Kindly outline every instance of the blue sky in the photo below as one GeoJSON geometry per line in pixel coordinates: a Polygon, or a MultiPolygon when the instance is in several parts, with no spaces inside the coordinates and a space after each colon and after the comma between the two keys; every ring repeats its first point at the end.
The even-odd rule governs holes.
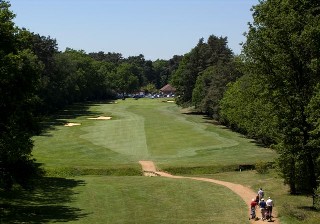
{"type": "Polygon", "coordinates": [[[228,37],[228,45],[236,55],[241,52],[241,47],[238,43],[245,42],[244,32],[248,30],[247,23],[252,21],[251,6],[257,4],[259,0],[10,0],[12,10],[16,15],[15,22],[17,26],[24,27],[33,32],[56,39],[60,50],[64,51],[66,47],[86,51],[87,53],[100,51],[121,53],[125,57],[143,54],[146,59],[154,60],[158,59],[170,59],[174,55],[182,55],[189,52],[198,42],[202,36],[205,40],[212,34],[218,36],[228,37]]]}

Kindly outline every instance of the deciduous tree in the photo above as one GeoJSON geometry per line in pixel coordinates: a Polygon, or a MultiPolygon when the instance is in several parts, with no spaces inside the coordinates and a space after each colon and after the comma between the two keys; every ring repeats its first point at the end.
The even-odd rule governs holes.
{"type": "Polygon", "coordinates": [[[308,119],[308,114],[306,109],[314,97],[316,87],[320,80],[320,6],[320,2],[316,0],[261,0],[257,6],[253,7],[253,16],[254,22],[250,25],[247,40],[244,46],[245,59],[250,65],[251,72],[262,76],[268,87],[268,93],[278,120],[278,129],[282,137],[278,143],[277,147],[279,154],[279,165],[286,183],[289,184],[291,193],[306,192],[312,194],[319,184],[319,163],[320,145],[316,144],[310,144],[313,138],[312,134],[315,127],[308,119]]]}
{"type": "Polygon", "coordinates": [[[21,47],[23,40],[18,39],[25,35],[19,35],[20,30],[12,22],[14,15],[9,9],[10,5],[8,2],[0,0],[0,97],[0,187],[10,189],[15,182],[25,187],[28,187],[28,180],[35,174],[37,169],[31,154],[33,145],[31,137],[38,129],[34,118],[33,113],[35,98],[35,91],[38,85],[39,78],[43,67],[31,50],[27,49],[21,47]]]}

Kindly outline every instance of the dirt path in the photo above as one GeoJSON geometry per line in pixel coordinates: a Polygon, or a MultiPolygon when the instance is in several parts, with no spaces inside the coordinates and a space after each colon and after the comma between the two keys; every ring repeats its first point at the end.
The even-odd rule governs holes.
{"type": "MultiPolygon", "coordinates": [[[[176,176],[163,172],[157,171],[155,166],[153,162],[151,161],[139,161],[142,167],[145,176],[160,176],[172,178],[186,178],[201,181],[209,182],[225,186],[240,196],[246,203],[248,207],[248,216],[249,218],[250,203],[252,198],[255,198],[256,194],[257,193],[251,190],[251,189],[239,184],[236,184],[232,183],[208,178],[186,177],[180,176],[176,176]]],[[[273,223],[277,224],[281,224],[280,223],[278,219],[277,212],[274,208],[273,211],[273,223]]],[[[251,220],[251,223],[265,223],[264,221],[260,220],[257,221],[251,220]]],[[[261,218],[261,214],[258,208],[257,210],[257,216],[261,218]]]]}

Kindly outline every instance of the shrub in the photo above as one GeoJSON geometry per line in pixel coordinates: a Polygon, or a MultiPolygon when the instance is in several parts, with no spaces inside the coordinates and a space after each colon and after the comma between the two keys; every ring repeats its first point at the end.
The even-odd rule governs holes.
{"type": "Polygon", "coordinates": [[[257,162],[255,166],[256,170],[259,174],[263,174],[268,173],[270,167],[270,163],[261,161],[259,162],[257,162]]]}

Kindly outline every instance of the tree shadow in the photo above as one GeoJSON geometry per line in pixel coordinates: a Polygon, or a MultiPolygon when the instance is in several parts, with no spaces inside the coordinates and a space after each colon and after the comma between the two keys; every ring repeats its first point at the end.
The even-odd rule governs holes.
{"type": "Polygon", "coordinates": [[[86,183],[81,180],[68,179],[64,178],[45,177],[38,180],[36,184],[37,187],[31,191],[27,191],[19,189],[15,189],[9,192],[0,191],[0,223],[32,223],[63,222],[78,220],[88,215],[80,209],[66,205],[66,203],[72,202],[74,194],[76,194],[72,189],[78,186],[82,186],[86,183]]]}
{"type": "Polygon", "coordinates": [[[39,134],[41,136],[51,136],[48,131],[56,130],[56,126],[61,126],[65,124],[70,120],[75,119],[82,116],[86,116],[91,117],[101,115],[101,113],[97,112],[89,111],[90,106],[101,106],[101,104],[111,104],[114,102],[112,101],[100,101],[98,102],[94,102],[80,103],[74,104],[65,108],[64,109],[57,112],[53,115],[47,118],[45,118],[41,123],[40,121],[41,130],[39,134]]]}
{"type": "Polygon", "coordinates": [[[311,206],[298,206],[298,210],[299,209],[307,211],[318,211],[315,207],[311,206]]]}

